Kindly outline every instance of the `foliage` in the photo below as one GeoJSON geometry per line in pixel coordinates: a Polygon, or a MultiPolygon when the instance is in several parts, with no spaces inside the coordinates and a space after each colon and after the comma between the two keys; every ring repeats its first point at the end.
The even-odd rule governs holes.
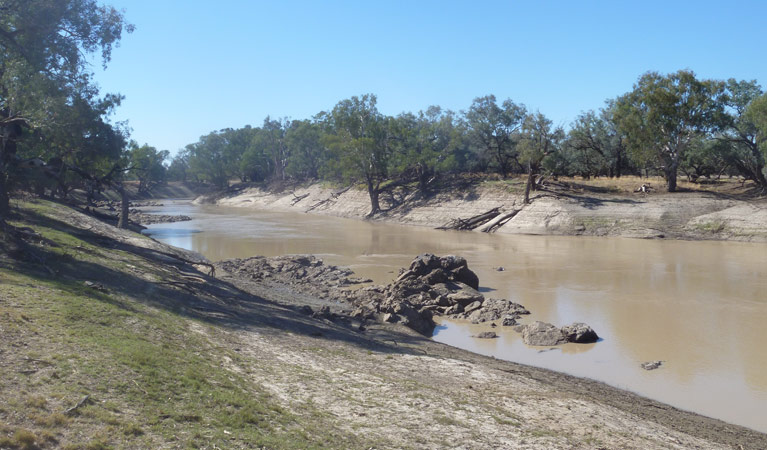
{"type": "Polygon", "coordinates": [[[669,193],[676,190],[677,172],[686,152],[693,141],[699,137],[715,130],[723,115],[723,109],[720,100],[723,90],[722,83],[709,80],[699,81],[691,71],[682,70],[670,75],[662,75],[655,72],[649,72],[642,76],[631,91],[618,99],[615,114],[619,129],[625,134],[627,146],[633,158],[641,163],[651,162],[657,165],[665,174],[669,193]]]}
{"type": "Polygon", "coordinates": [[[376,95],[367,94],[360,97],[353,97],[338,103],[327,118],[329,132],[325,134],[323,141],[330,152],[328,163],[325,168],[323,175],[348,183],[361,182],[365,183],[370,197],[371,205],[370,216],[381,210],[378,199],[381,183],[387,179],[391,153],[391,148],[388,141],[387,119],[380,114],[376,107],[376,95]]]}
{"type": "Polygon", "coordinates": [[[149,191],[155,186],[167,182],[167,169],[164,164],[169,155],[167,150],[158,151],[157,149],[146,144],[140,147],[133,142],[129,151],[130,157],[130,165],[132,172],[139,181],[138,193],[144,193],[149,191]]]}
{"type": "MultiPolygon", "coordinates": [[[[90,81],[88,57],[99,51],[103,65],[110,61],[112,47],[117,44],[124,30],[132,31],[132,26],[126,25],[121,14],[113,8],[99,5],[94,0],[0,0],[0,123],[0,222],[8,214],[8,191],[19,178],[24,165],[17,151],[25,130],[31,130],[31,142],[23,145],[27,152],[46,148],[48,158],[56,158],[60,168],[63,161],[75,159],[78,164],[101,166],[104,160],[114,156],[111,152],[120,147],[122,135],[105,121],[106,114],[119,103],[120,96],[98,97],[98,91],[90,81]]],[[[66,185],[62,178],[60,184],[66,185]]]]}
{"type": "Polygon", "coordinates": [[[465,116],[470,131],[470,135],[476,149],[481,167],[486,168],[493,164],[497,171],[505,178],[515,166],[520,166],[517,160],[518,152],[516,147],[519,140],[519,133],[526,118],[526,109],[524,105],[518,105],[508,98],[499,107],[493,94],[475,99],[465,116]]]}

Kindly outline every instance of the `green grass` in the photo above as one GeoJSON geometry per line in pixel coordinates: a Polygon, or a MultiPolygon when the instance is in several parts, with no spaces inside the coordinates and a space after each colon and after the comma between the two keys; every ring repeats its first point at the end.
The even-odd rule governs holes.
{"type": "MultiPolygon", "coordinates": [[[[170,443],[174,447],[194,448],[200,445],[224,448],[307,448],[344,447],[351,438],[322,422],[308,421],[284,409],[264,388],[223,365],[224,355],[236,361],[237,355],[213,345],[203,334],[191,332],[192,322],[216,334],[216,327],[146,303],[139,292],[132,296],[118,285],[108,285],[118,278],[105,279],[106,293],[87,287],[75,276],[79,273],[94,273],[94,264],[111,274],[130,277],[125,271],[128,263],[147,273],[161,273],[163,269],[129,252],[101,248],[62,229],[58,221],[47,219],[57,207],[43,202],[24,206],[22,217],[14,222],[14,226],[30,226],[48,242],[34,251],[45,252],[49,266],[58,268],[58,275],[53,277],[31,264],[0,260],[0,328],[4,337],[0,345],[3,366],[14,368],[0,383],[0,427],[0,448],[150,448],[170,443]],[[70,414],[63,413],[87,394],[91,400],[70,414]]],[[[158,294],[152,305],[163,302],[162,294],[158,294]]]]}

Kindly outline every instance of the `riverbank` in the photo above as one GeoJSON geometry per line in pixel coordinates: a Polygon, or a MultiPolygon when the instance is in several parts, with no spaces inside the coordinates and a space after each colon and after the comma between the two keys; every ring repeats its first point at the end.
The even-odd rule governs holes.
{"type": "Polygon", "coordinates": [[[73,210],[46,202],[22,203],[11,224],[24,231],[21,238],[4,239],[0,262],[0,323],[4,338],[0,351],[4,375],[0,393],[0,447],[16,448],[197,446],[291,448],[443,448],[455,445],[472,448],[766,448],[767,435],[690,413],[593,381],[476,355],[431,341],[397,324],[370,323],[363,329],[333,315],[306,315],[304,305],[344,317],[336,299],[315,298],[282,283],[239,283],[224,272],[211,276],[198,256],[107,225],[73,210]]]}
{"type": "MultiPolygon", "coordinates": [[[[371,219],[419,226],[438,227],[460,218],[465,219],[485,213],[497,207],[500,213],[514,215],[494,232],[512,234],[610,236],[699,240],[730,240],[752,242],[767,242],[767,200],[746,195],[736,189],[666,193],[652,190],[648,193],[615,190],[581,183],[557,183],[533,193],[531,204],[523,205],[523,190],[519,180],[449,180],[435,188],[429,195],[423,195],[412,186],[399,186],[381,197],[382,210],[371,219]]],[[[319,184],[276,190],[256,185],[235,185],[227,191],[198,198],[196,202],[228,206],[297,211],[351,218],[365,218],[371,208],[367,191],[354,188],[338,189],[319,184]]]]}

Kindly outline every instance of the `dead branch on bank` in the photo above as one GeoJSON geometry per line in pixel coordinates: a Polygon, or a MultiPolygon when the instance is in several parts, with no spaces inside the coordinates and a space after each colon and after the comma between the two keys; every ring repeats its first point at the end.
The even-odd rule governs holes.
{"type": "Polygon", "coordinates": [[[294,193],[293,194],[293,199],[291,202],[291,206],[293,206],[310,195],[309,193],[308,193],[298,196],[294,193]]]}
{"type": "Polygon", "coordinates": [[[490,233],[494,232],[499,228],[505,224],[518,214],[522,210],[521,209],[516,209],[504,214],[499,215],[485,224],[478,228],[478,231],[483,232],[490,233]]]}
{"type": "Polygon", "coordinates": [[[496,207],[482,214],[465,219],[458,218],[454,219],[442,226],[435,228],[442,230],[472,230],[483,225],[489,221],[500,215],[500,207],[496,207]]]}
{"type": "Polygon", "coordinates": [[[332,201],[337,199],[340,195],[346,192],[351,189],[352,185],[348,186],[348,187],[332,192],[330,196],[326,199],[317,202],[308,208],[305,212],[310,212],[315,209],[332,201]]]}

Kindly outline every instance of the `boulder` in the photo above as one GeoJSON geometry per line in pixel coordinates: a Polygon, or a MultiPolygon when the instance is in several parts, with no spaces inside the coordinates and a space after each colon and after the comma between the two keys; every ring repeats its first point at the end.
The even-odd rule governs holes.
{"type": "Polygon", "coordinates": [[[484,296],[475,289],[462,283],[450,283],[449,287],[452,287],[456,289],[450,291],[446,296],[451,303],[458,303],[465,307],[470,304],[479,301],[480,303],[484,301],[484,296]]]}
{"type": "Polygon", "coordinates": [[[522,332],[522,337],[525,344],[537,346],[551,346],[563,344],[567,342],[566,337],[560,329],[551,324],[538,321],[532,323],[525,326],[522,332]]]}
{"type": "Polygon", "coordinates": [[[450,271],[452,276],[450,277],[453,281],[460,282],[469,286],[477,290],[479,289],[479,279],[477,275],[471,270],[466,266],[462,266],[454,269],[450,271]]]}
{"type": "Polygon", "coordinates": [[[487,332],[482,332],[473,337],[475,337],[481,339],[492,339],[497,337],[497,333],[490,331],[485,331],[487,332]]]}
{"type": "Polygon", "coordinates": [[[482,302],[480,301],[476,301],[472,303],[463,308],[465,313],[470,313],[482,307],[482,302]]]}
{"type": "Polygon", "coordinates": [[[599,338],[596,332],[589,326],[583,323],[574,323],[569,326],[562,327],[562,332],[568,342],[579,343],[591,343],[596,342],[599,338]]]}
{"type": "Polygon", "coordinates": [[[660,367],[663,363],[664,362],[659,360],[657,361],[653,361],[645,362],[640,365],[643,369],[648,370],[654,370],[660,367]]]}
{"type": "Polygon", "coordinates": [[[510,315],[506,315],[508,316],[503,317],[502,324],[504,326],[513,326],[517,325],[516,316],[510,315]]]}

